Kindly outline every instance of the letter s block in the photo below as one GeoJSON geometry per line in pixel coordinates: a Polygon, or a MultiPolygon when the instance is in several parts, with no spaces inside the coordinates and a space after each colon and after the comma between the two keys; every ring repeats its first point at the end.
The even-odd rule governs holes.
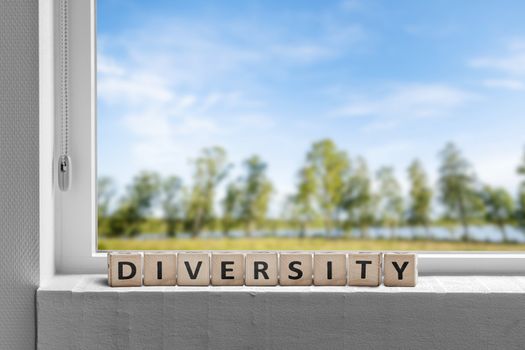
{"type": "Polygon", "coordinates": [[[142,253],[109,252],[108,255],[108,284],[112,287],[121,287],[142,286],[142,253]]]}
{"type": "Polygon", "coordinates": [[[312,262],[312,254],[304,253],[282,253],[280,255],[279,284],[283,286],[308,286],[312,284],[312,277],[313,273],[312,262]]]}
{"type": "Polygon", "coordinates": [[[410,253],[384,253],[384,285],[387,286],[412,287],[416,285],[417,279],[417,258],[416,254],[410,253]]]}

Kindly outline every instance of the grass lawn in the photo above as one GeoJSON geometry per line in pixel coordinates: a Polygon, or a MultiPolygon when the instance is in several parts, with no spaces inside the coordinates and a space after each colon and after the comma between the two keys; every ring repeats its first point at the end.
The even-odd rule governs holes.
{"type": "Polygon", "coordinates": [[[375,250],[379,251],[386,250],[443,251],[525,251],[525,244],[507,243],[465,242],[413,240],[364,240],[358,239],[294,238],[232,238],[210,239],[175,239],[153,240],[113,239],[99,238],[99,250],[375,250]]]}

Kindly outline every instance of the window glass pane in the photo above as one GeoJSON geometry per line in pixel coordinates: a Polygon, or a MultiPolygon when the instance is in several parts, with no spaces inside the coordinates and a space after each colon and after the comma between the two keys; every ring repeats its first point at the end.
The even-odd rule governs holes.
{"type": "Polygon", "coordinates": [[[298,249],[507,250],[520,251],[525,245],[525,155],[525,35],[525,2],[391,1],[179,1],[99,0],[97,4],[98,151],[99,249],[298,249]]]}

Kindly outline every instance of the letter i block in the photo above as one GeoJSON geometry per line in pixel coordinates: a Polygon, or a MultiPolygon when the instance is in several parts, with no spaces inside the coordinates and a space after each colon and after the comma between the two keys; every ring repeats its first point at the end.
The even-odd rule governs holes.
{"type": "Polygon", "coordinates": [[[314,253],[314,285],[319,286],[345,286],[347,281],[346,264],[346,254],[338,253],[314,253]]]}
{"type": "Polygon", "coordinates": [[[416,254],[404,253],[384,253],[384,285],[389,286],[412,287],[416,285],[417,279],[417,258],[416,254]]]}
{"type": "Polygon", "coordinates": [[[112,287],[121,287],[142,286],[142,253],[109,252],[108,255],[108,284],[112,287]]]}
{"type": "Polygon", "coordinates": [[[351,286],[379,286],[381,283],[381,253],[350,253],[348,258],[349,284],[351,286]]]}
{"type": "Polygon", "coordinates": [[[283,286],[307,286],[312,284],[312,276],[313,272],[312,265],[312,254],[302,253],[282,253],[280,256],[279,283],[283,286]]]}
{"type": "Polygon", "coordinates": [[[242,286],[244,283],[244,255],[241,253],[212,253],[211,280],[213,286],[242,286]]]}
{"type": "Polygon", "coordinates": [[[180,286],[208,286],[210,282],[210,265],[209,254],[205,253],[178,253],[177,260],[177,284],[180,286]]]}
{"type": "Polygon", "coordinates": [[[144,286],[172,286],[176,284],[176,253],[168,252],[149,252],[144,254],[144,286]]]}
{"type": "Polygon", "coordinates": [[[246,268],[245,275],[245,284],[248,286],[276,286],[278,283],[278,257],[277,253],[247,253],[245,261],[246,268]]]}

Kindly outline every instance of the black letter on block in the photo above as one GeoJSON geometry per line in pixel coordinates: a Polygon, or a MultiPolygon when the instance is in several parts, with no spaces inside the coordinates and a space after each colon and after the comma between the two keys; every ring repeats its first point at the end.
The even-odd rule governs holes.
{"type": "Polygon", "coordinates": [[[403,278],[403,273],[407,266],[408,266],[409,262],[407,261],[405,261],[401,267],[400,269],[399,264],[398,266],[397,262],[392,262],[392,263],[394,267],[398,273],[398,280],[402,280],[403,278]]]}
{"type": "Polygon", "coordinates": [[[295,265],[301,265],[301,262],[299,261],[293,261],[289,263],[289,269],[292,271],[297,273],[297,275],[295,276],[290,275],[287,277],[293,280],[298,280],[302,278],[303,274],[302,270],[299,269],[294,266],[295,265]]]}
{"type": "Polygon", "coordinates": [[[227,268],[226,265],[231,265],[235,263],[232,261],[222,261],[221,264],[221,279],[234,279],[234,276],[228,276],[227,277],[226,272],[230,272],[233,271],[233,268],[227,268]]]}
{"type": "Polygon", "coordinates": [[[125,280],[133,278],[136,274],[136,267],[134,263],[122,261],[119,261],[118,264],[118,279],[121,280],[125,280]],[[123,269],[124,265],[128,265],[131,269],[131,273],[127,276],[124,276],[124,274],[123,269]]]}
{"type": "Polygon", "coordinates": [[[162,261],[158,261],[157,264],[157,279],[161,280],[162,278],[162,261]]]}
{"type": "Polygon", "coordinates": [[[361,279],[365,279],[366,277],[366,265],[372,263],[372,261],[357,260],[356,263],[357,264],[361,264],[361,279]]]}
{"type": "Polygon", "coordinates": [[[190,262],[186,261],[184,263],[188,273],[188,274],[191,280],[196,279],[199,273],[200,268],[202,264],[202,260],[197,263],[196,269],[194,274],[191,270],[190,262]]]}
{"type": "Polygon", "coordinates": [[[261,273],[263,275],[264,279],[269,279],[269,277],[266,271],[268,268],[268,263],[263,261],[254,261],[254,279],[259,279],[259,273],[261,273]]]}
{"type": "Polygon", "coordinates": [[[333,278],[332,275],[332,261],[328,261],[327,264],[327,279],[331,280],[333,278]]]}

